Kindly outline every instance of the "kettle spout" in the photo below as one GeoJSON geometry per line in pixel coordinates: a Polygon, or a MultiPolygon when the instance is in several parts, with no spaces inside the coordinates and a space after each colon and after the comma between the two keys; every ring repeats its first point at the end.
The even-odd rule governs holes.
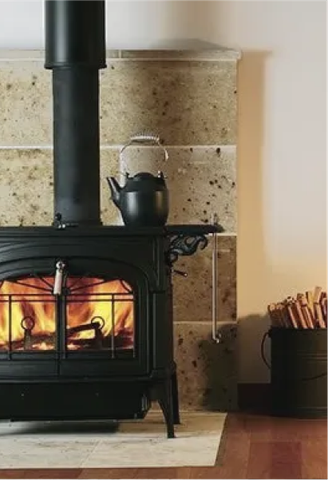
{"type": "Polygon", "coordinates": [[[115,178],[113,177],[106,177],[111,193],[111,197],[114,203],[117,207],[119,207],[120,199],[120,193],[122,189],[115,178]]]}

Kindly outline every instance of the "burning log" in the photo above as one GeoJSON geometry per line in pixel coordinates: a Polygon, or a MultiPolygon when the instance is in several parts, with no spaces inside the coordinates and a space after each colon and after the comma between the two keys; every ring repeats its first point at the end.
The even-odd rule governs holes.
{"type": "Polygon", "coordinates": [[[37,334],[28,338],[28,342],[25,337],[20,340],[13,340],[9,346],[11,351],[20,350],[30,351],[31,350],[52,350],[55,348],[56,336],[53,334],[37,334]],[[41,348],[46,345],[48,348],[41,348]]]}
{"type": "Polygon", "coordinates": [[[101,329],[101,326],[99,322],[91,322],[93,323],[85,324],[73,327],[67,329],[67,337],[69,337],[76,334],[80,332],[89,331],[87,330],[92,330],[96,331],[101,329]]]}
{"type": "Polygon", "coordinates": [[[304,294],[298,293],[295,298],[290,296],[281,302],[268,304],[268,310],[269,316],[273,327],[310,329],[321,328],[327,328],[327,293],[323,291],[322,287],[316,286],[313,292],[308,291],[304,294]]]}

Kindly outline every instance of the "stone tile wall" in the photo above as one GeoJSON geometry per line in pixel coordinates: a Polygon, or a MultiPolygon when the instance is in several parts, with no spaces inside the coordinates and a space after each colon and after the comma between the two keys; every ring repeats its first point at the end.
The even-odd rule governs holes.
{"type": "MultiPolygon", "coordinates": [[[[164,164],[160,149],[149,147],[132,147],[126,150],[125,165],[131,173],[141,170],[156,171],[161,168],[167,176],[171,205],[169,223],[208,223],[215,212],[226,232],[219,237],[218,264],[219,327],[223,340],[218,346],[211,341],[211,254],[210,247],[194,256],[181,258],[175,267],[188,272],[188,278],[174,277],[175,348],[179,377],[179,387],[182,407],[196,409],[233,409],[236,405],[236,256],[236,122],[237,100],[236,84],[238,53],[228,50],[204,52],[179,51],[108,51],[107,69],[100,72],[101,100],[101,207],[103,224],[120,224],[121,220],[116,208],[112,205],[105,177],[118,174],[124,167],[119,158],[119,148],[131,135],[145,131],[156,131],[168,147],[169,160],[164,164]]],[[[0,190],[1,194],[0,225],[49,225],[52,221],[53,213],[51,72],[43,68],[43,52],[12,52],[0,51],[0,190]]]]}

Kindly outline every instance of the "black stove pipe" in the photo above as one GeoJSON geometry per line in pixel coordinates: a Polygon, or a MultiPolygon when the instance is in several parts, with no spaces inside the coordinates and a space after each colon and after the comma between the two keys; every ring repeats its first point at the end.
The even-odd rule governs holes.
{"type": "Polygon", "coordinates": [[[55,215],[65,225],[79,225],[83,226],[100,225],[100,163],[99,118],[99,69],[106,67],[105,42],[105,1],[97,0],[45,0],[46,57],[45,68],[53,70],[53,125],[54,161],[54,201],[55,215]]]}

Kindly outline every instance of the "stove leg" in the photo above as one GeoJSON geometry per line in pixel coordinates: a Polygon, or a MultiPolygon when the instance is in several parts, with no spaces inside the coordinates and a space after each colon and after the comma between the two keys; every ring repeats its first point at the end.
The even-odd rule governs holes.
{"type": "Polygon", "coordinates": [[[172,392],[172,382],[171,378],[169,378],[159,384],[157,390],[157,396],[158,402],[160,406],[164,416],[167,428],[167,438],[175,438],[174,427],[173,403],[172,400],[173,399],[172,392]]]}
{"type": "Polygon", "coordinates": [[[174,424],[177,425],[181,424],[180,418],[179,407],[179,400],[178,389],[177,374],[178,373],[174,372],[171,378],[172,394],[173,417],[174,424]]]}

